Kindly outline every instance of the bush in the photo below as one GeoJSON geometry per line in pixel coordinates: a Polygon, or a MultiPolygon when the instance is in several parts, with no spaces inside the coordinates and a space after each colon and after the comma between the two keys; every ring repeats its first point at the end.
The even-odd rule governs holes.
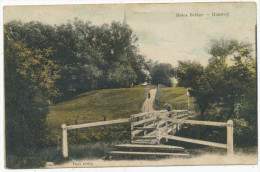
{"type": "Polygon", "coordinates": [[[7,156],[6,161],[6,166],[7,168],[16,169],[22,169],[35,168],[44,167],[46,162],[39,157],[35,156],[27,156],[23,157],[13,156],[7,156]]]}

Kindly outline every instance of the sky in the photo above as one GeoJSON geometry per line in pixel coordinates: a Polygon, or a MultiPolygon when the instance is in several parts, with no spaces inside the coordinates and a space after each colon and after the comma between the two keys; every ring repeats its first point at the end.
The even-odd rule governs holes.
{"type": "Polygon", "coordinates": [[[86,21],[90,21],[95,25],[100,25],[104,23],[110,23],[113,21],[119,21],[123,22],[124,14],[126,14],[127,24],[133,29],[134,33],[138,38],[139,53],[150,59],[164,63],[169,63],[176,67],[179,60],[185,61],[186,60],[197,61],[206,66],[210,57],[207,51],[211,39],[235,39],[241,42],[245,42],[255,44],[256,5],[256,3],[179,3],[177,4],[137,4],[89,5],[60,5],[22,6],[8,6],[4,7],[4,23],[13,20],[20,20],[24,22],[35,21],[39,21],[46,24],[55,25],[59,25],[68,21],[72,21],[76,18],[86,21]],[[212,13],[223,13],[229,16],[212,16],[212,13]],[[203,17],[191,17],[190,14],[203,14],[203,17]],[[177,17],[178,14],[183,15],[187,14],[187,17],[177,17]]]}

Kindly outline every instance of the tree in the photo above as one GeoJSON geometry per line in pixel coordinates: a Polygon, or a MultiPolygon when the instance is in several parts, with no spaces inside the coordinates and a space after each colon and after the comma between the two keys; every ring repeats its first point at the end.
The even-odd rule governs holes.
{"type": "Polygon", "coordinates": [[[204,73],[204,69],[202,65],[198,63],[194,62],[186,61],[179,61],[179,66],[178,64],[177,72],[178,86],[189,88],[190,87],[196,87],[197,81],[204,73]]]}
{"type": "Polygon", "coordinates": [[[136,46],[135,47],[136,38],[132,33],[131,28],[118,22],[112,22],[111,25],[105,24],[98,26],[93,26],[88,22],[84,23],[81,21],[76,19],[73,24],[69,23],[62,25],[57,28],[58,41],[56,49],[57,49],[56,58],[62,69],[60,79],[57,83],[65,95],[70,93],[75,94],[95,89],[125,87],[129,87],[129,84],[138,84],[144,81],[146,76],[143,70],[144,57],[138,54],[136,46]],[[123,71],[123,72],[122,75],[119,73],[123,71]],[[123,70],[122,66],[126,69],[123,70]],[[118,64],[122,65],[121,67],[118,64]]]}
{"type": "Polygon", "coordinates": [[[170,86],[172,85],[171,78],[173,75],[173,68],[171,64],[165,63],[161,63],[157,64],[152,68],[151,73],[151,80],[152,84],[158,85],[156,84],[162,84],[166,86],[170,86]]]}
{"type": "MultiPolygon", "coordinates": [[[[200,111],[199,119],[205,120],[222,121],[226,121],[231,118],[235,123],[235,136],[236,144],[245,144],[245,140],[250,139],[250,144],[256,144],[257,126],[256,122],[257,114],[256,82],[256,66],[255,59],[252,58],[250,45],[231,40],[232,41],[225,41],[223,40],[214,42],[222,42],[222,44],[214,44],[211,48],[212,57],[208,66],[200,74],[198,78],[194,79],[190,76],[190,82],[185,75],[180,77],[182,78],[186,78],[186,80],[182,79],[180,84],[191,87],[191,96],[194,96],[197,105],[200,111]],[[226,62],[226,57],[229,55],[233,56],[231,59],[235,64],[228,66],[226,62]]],[[[183,68],[183,64],[181,64],[179,68],[183,68]]],[[[188,68],[193,68],[190,64],[188,68]]],[[[184,74],[184,72],[180,73],[184,74]]]]}
{"type": "MultiPolygon", "coordinates": [[[[98,49],[103,55],[104,60],[106,63],[101,67],[104,73],[102,80],[100,81],[106,89],[114,84],[108,83],[113,80],[111,80],[111,76],[110,72],[117,68],[119,63],[127,68],[132,68],[136,76],[134,84],[138,84],[142,82],[147,78],[143,70],[145,64],[145,60],[143,56],[137,53],[137,46],[135,45],[137,38],[133,33],[132,29],[128,25],[124,25],[118,22],[113,21],[110,25],[105,24],[101,26],[97,27],[91,31],[89,35],[92,37],[90,45],[94,48],[98,48],[98,49]]],[[[127,81],[130,83],[131,81],[127,81]]]]}
{"type": "Polygon", "coordinates": [[[4,52],[5,62],[5,98],[6,142],[6,146],[7,154],[14,154],[18,155],[25,154],[29,152],[35,152],[35,148],[41,147],[45,145],[45,135],[46,137],[45,122],[46,116],[48,112],[48,107],[51,103],[51,98],[57,96],[58,92],[54,85],[55,81],[59,76],[57,73],[58,67],[52,61],[53,54],[52,50],[48,49],[43,50],[39,49],[30,49],[23,43],[14,41],[5,34],[5,48],[4,52]]]}
{"type": "Polygon", "coordinates": [[[134,84],[137,78],[136,74],[133,69],[130,66],[126,66],[118,64],[118,66],[116,68],[112,69],[108,76],[109,79],[114,88],[119,87],[129,87],[134,84]]]}
{"type": "Polygon", "coordinates": [[[211,40],[210,41],[210,45],[211,43],[208,53],[213,56],[212,57],[209,61],[211,62],[209,63],[215,63],[216,65],[220,65],[224,67],[228,66],[227,65],[227,57],[230,55],[236,56],[236,53],[240,53],[241,55],[245,57],[249,55],[250,55],[250,51],[252,51],[251,46],[250,44],[240,43],[238,41],[234,40],[229,40],[221,39],[219,40],[213,39],[211,40]]]}
{"type": "Polygon", "coordinates": [[[228,55],[232,53],[233,49],[233,44],[235,44],[238,42],[234,40],[229,41],[229,40],[220,39],[220,40],[213,39],[209,42],[211,43],[210,48],[208,51],[208,53],[212,55],[212,58],[210,60],[211,62],[214,61],[218,63],[223,66],[226,66],[226,59],[228,55]]]}
{"type": "MultiPolygon", "coordinates": [[[[209,77],[214,79],[214,81],[211,81],[212,88],[215,90],[214,93],[215,101],[220,102],[226,102],[222,105],[226,107],[225,108],[229,109],[227,119],[229,119],[233,117],[236,102],[242,97],[246,88],[242,88],[244,84],[250,82],[249,78],[254,75],[255,70],[254,69],[254,60],[251,55],[251,48],[249,44],[241,43],[234,40],[230,40],[226,41],[222,40],[220,41],[223,42],[222,47],[218,47],[218,51],[223,54],[228,55],[233,55],[233,58],[231,60],[235,62],[235,64],[229,67],[220,63],[218,63],[218,59],[213,60],[211,59],[210,63],[207,68],[208,74],[213,76],[209,77]],[[253,71],[250,73],[249,75],[249,71],[253,71]]],[[[212,54],[214,58],[216,52],[212,54]]],[[[212,49],[216,48],[214,45],[212,49]]],[[[219,41],[214,41],[217,42],[219,41]]]]}
{"type": "MultiPolygon", "coordinates": [[[[100,26],[91,25],[91,22],[86,22],[76,19],[72,22],[68,22],[57,26],[44,25],[39,22],[33,22],[25,23],[14,21],[5,24],[5,34],[15,41],[19,41],[25,44],[28,48],[35,49],[51,49],[53,52],[53,63],[59,66],[59,73],[60,77],[56,80],[55,85],[59,90],[60,94],[60,98],[55,98],[55,101],[60,101],[66,97],[67,97],[87,91],[98,89],[118,87],[111,78],[110,73],[116,69],[122,70],[118,66],[118,62],[128,70],[132,71],[136,74],[129,73],[131,76],[123,77],[129,79],[128,83],[137,84],[144,82],[147,76],[144,71],[145,65],[145,59],[142,55],[138,54],[136,43],[137,39],[132,30],[128,25],[124,25],[118,22],[113,22],[110,24],[104,24],[100,26]],[[136,77],[133,81],[132,76],[136,77]]],[[[128,84],[122,84],[124,85],[128,87],[128,84]]]]}

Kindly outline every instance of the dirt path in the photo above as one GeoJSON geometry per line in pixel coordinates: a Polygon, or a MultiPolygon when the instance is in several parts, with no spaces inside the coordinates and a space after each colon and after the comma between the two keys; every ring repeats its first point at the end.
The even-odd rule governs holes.
{"type": "Polygon", "coordinates": [[[154,111],[153,105],[155,100],[155,97],[157,89],[151,89],[150,92],[150,98],[147,97],[144,103],[142,108],[142,112],[149,112],[154,111]]]}

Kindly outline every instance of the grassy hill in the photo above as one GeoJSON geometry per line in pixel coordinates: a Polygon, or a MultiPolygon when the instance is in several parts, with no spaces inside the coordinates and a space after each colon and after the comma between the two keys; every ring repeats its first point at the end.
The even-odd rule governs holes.
{"type": "MultiPolygon", "coordinates": [[[[145,98],[146,93],[144,87],[138,87],[134,88],[109,89],[101,90],[97,90],[88,92],[81,94],[70,100],[59,103],[50,108],[51,110],[47,117],[47,122],[50,132],[50,144],[61,144],[61,131],[60,127],[63,123],[68,125],[77,124],[87,123],[99,121],[103,121],[105,116],[107,120],[126,118],[133,114],[140,113],[142,104],[145,98]]],[[[103,127],[96,127],[85,129],[69,130],[68,137],[70,143],[86,143],[94,141],[98,141],[114,139],[123,139],[130,136],[130,131],[126,131],[130,125],[128,124],[118,124],[120,125],[115,125],[103,127]]]]}
{"type": "MultiPolygon", "coordinates": [[[[158,100],[156,103],[156,109],[165,109],[164,105],[165,103],[169,103],[171,106],[173,110],[180,109],[187,109],[188,105],[188,97],[186,93],[186,89],[183,87],[165,87],[167,88],[163,88],[161,92],[158,100]]],[[[193,110],[194,109],[194,105],[193,104],[194,98],[191,98],[190,96],[190,106],[189,110],[193,110]]]]}
{"type": "Polygon", "coordinates": [[[142,87],[138,87],[136,88],[109,89],[103,90],[98,90],[84,93],[79,95],[71,100],[60,103],[53,106],[50,113],[47,118],[48,123],[54,126],[59,126],[63,123],[69,125],[77,123],[79,124],[84,123],[100,121],[104,121],[104,116],[106,116],[106,120],[110,120],[129,117],[132,114],[138,113],[141,111],[141,107],[145,97],[145,89],[142,87]]]}

